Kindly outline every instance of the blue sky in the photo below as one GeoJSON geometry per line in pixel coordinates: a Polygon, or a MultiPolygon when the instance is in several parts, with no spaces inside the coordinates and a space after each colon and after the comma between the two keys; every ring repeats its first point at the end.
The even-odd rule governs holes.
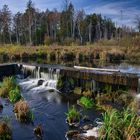
{"type": "MultiPolygon", "coordinates": [[[[102,14],[104,16],[112,18],[113,21],[119,25],[125,24],[126,25],[135,27],[135,19],[136,15],[140,15],[140,0],[71,0],[74,5],[76,10],[80,9],[84,9],[87,14],[94,13],[102,14]],[[121,21],[121,12],[122,10],[123,15],[121,21]]],[[[39,8],[40,10],[44,10],[48,8],[48,9],[52,10],[55,8],[59,9],[57,10],[62,10],[64,0],[32,0],[34,3],[36,8],[39,8]]],[[[7,4],[14,14],[15,13],[19,11],[21,11],[21,12],[25,10],[26,4],[28,0],[0,0],[0,10],[2,7],[2,5],[7,4]]]]}

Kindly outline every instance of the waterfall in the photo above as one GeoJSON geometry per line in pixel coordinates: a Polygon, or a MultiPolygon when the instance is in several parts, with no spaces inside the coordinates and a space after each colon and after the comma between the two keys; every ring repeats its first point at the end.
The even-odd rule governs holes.
{"type": "Polygon", "coordinates": [[[140,77],[138,80],[138,92],[140,95],[140,77]]]}
{"type": "Polygon", "coordinates": [[[22,67],[22,71],[25,77],[28,77],[30,75],[32,77],[34,77],[36,72],[36,67],[34,66],[27,65],[23,65],[22,67]]]}
{"type": "Polygon", "coordinates": [[[59,76],[60,70],[58,69],[49,68],[48,71],[48,73],[45,72],[41,72],[41,78],[45,80],[45,83],[44,81],[43,86],[48,86],[46,87],[56,89],[57,85],[57,83],[59,76]]]}
{"type": "Polygon", "coordinates": [[[96,85],[96,81],[94,80],[92,80],[91,85],[91,89],[92,91],[96,91],[97,89],[96,85]]]}
{"type": "Polygon", "coordinates": [[[32,82],[38,84],[36,85],[41,85],[37,83],[41,82],[41,80],[43,81],[42,86],[42,87],[50,89],[56,89],[57,85],[57,82],[59,77],[60,69],[48,68],[43,68],[34,66],[24,65],[23,64],[23,68],[22,70],[24,75],[26,75],[25,77],[31,76],[29,77],[32,78],[34,82],[32,82]]]}

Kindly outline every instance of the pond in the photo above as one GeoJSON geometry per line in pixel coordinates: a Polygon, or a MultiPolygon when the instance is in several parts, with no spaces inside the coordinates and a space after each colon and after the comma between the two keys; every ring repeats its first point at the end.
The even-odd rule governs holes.
{"type": "MultiPolygon", "coordinates": [[[[66,68],[67,65],[52,65],[36,64],[35,67],[30,65],[25,65],[25,67],[23,67],[23,73],[25,73],[27,68],[31,70],[30,76],[24,78],[20,75],[17,76],[17,81],[21,88],[21,93],[23,97],[28,103],[30,108],[33,113],[34,118],[33,123],[21,123],[16,120],[15,115],[13,112],[13,104],[11,103],[6,99],[1,99],[4,106],[3,110],[0,113],[0,118],[7,118],[10,123],[12,130],[12,134],[13,140],[36,140],[37,138],[34,134],[33,129],[40,123],[43,127],[43,139],[46,140],[64,140],[66,139],[65,135],[68,130],[75,129],[75,128],[68,127],[70,126],[66,123],[66,114],[65,114],[68,110],[69,106],[73,103],[62,100],[62,96],[64,94],[57,90],[57,83],[60,76],[59,73],[61,68],[66,68]],[[43,70],[39,71],[38,72],[39,69],[35,70],[33,69],[37,67],[36,66],[43,70]]],[[[100,66],[100,68],[118,69],[123,73],[131,73],[135,74],[140,75],[140,67],[138,66],[129,65],[125,63],[120,63],[122,64],[116,64],[100,66]]],[[[103,112],[95,109],[90,109],[84,112],[85,115],[89,117],[89,122],[82,122],[81,121],[80,126],[82,126],[86,124],[93,124],[94,122],[97,118],[101,118],[101,113],[103,112]]],[[[74,103],[78,110],[82,110],[82,108],[75,103],[74,103]]]]}
{"type": "MultiPolygon", "coordinates": [[[[13,112],[13,105],[6,99],[2,99],[2,103],[4,106],[3,110],[1,111],[0,116],[1,118],[7,116],[11,125],[13,134],[13,140],[35,140],[37,139],[33,132],[33,130],[37,124],[42,124],[43,128],[43,139],[46,140],[46,139],[51,140],[66,140],[65,135],[69,128],[68,124],[66,122],[66,117],[65,112],[67,112],[68,108],[68,104],[67,102],[63,102],[61,99],[60,93],[56,91],[50,92],[48,89],[52,88],[50,87],[51,86],[54,87],[53,82],[54,84],[54,80],[50,86],[46,86],[46,87],[42,85],[38,87],[37,83],[38,79],[32,79],[28,78],[23,80],[18,80],[19,84],[20,85],[22,89],[21,91],[22,95],[24,98],[28,103],[34,115],[34,119],[33,123],[21,123],[17,121],[13,112]]],[[[97,118],[101,116],[100,112],[95,110],[90,110],[86,112],[90,117],[91,120],[93,121],[97,118]]],[[[83,124],[80,125],[84,125],[84,122],[83,124]]]]}

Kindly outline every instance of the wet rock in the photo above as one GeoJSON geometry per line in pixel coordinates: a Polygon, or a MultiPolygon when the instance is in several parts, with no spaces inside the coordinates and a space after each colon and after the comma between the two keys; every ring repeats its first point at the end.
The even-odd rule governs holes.
{"type": "Polygon", "coordinates": [[[68,126],[75,127],[79,127],[80,123],[79,121],[72,122],[68,122],[67,118],[66,120],[66,124],[67,123],[70,125],[68,126]]]}
{"type": "Polygon", "coordinates": [[[91,124],[86,124],[88,125],[84,125],[82,128],[82,130],[88,130],[93,128],[93,125],[91,124]]]}
{"type": "Polygon", "coordinates": [[[50,92],[54,92],[56,90],[52,89],[47,90],[50,92]]]}
{"type": "Polygon", "coordinates": [[[34,131],[34,133],[37,137],[42,138],[43,132],[42,125],[40,124],[36,126],[33,131],[34,131]]]}
{"type": "Polygon", "coordinates": [[[43,84],[44,80],[42,79],[38,80],[37,86],[38,85],[39,86],[43,84]]]}
{"type": "MultiPolygon", "coordinates": [[[[93,127],[93,128],[86,131],[86,133],[81,134],[87,138],[92,138],[90,137],[98,138],[99,137],[99,133],[98,132],[99,128],[97,127],[93,127]]],[[[94,139],[93,138],[93,140],[94,140],[94,139]]]]}
{"type": "Polygon", "coordinates": [[[65,138],[66,136],[67,140],[95,140],[97,139],[93,136],[85,136],[82,134],[77,130],[70,130],[66,133],[65,138]]]}
{"type": "Polygon", "coordinates": [[[77,130],[69,130],[68,133],[67,131],[65,136],[68,138],[74,138],[75,136],[75,138],[81,133],[77,130]]]}

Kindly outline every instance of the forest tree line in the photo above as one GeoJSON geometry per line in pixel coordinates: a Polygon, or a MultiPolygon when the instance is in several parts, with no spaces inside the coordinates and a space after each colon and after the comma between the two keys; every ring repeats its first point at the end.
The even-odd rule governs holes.
{"type": "MultiPolygon", "coordinates": [[[[17,13],[13,15],[9,8],[8,9],[8,5],[4,5],[2,9],[0,11],[0,44],[21,44],[28,45],[26,44],[35,45],[44,45],[44,44],[48,45],[54,43],[60,44],[63,45],[68,45],[73,42],[77,43],[78,44],[92,43],[102,39],[108,39],[108,40],[113,38],[118,39],[122,37],[123,35],[122,28],[118,27],[116,27],[114,22],[109,18],[103,17],[99,14],[95,14],[95,13],[88,15],[85,14],[84,10],[80,10],[76,11],[73,5],[70,1],[66,0],[64,2],[64,6],[62,11],[61,12],[56,10],[51,11],[47,9],[46,11],[40,12],[40,10],[36,8],[31,0],[29,0],[26,6],[26,9],[24,13],[18,12],[17,13]]],[[[124,27],[125,31],[130,32],[130,28],[124,27]]]]}

